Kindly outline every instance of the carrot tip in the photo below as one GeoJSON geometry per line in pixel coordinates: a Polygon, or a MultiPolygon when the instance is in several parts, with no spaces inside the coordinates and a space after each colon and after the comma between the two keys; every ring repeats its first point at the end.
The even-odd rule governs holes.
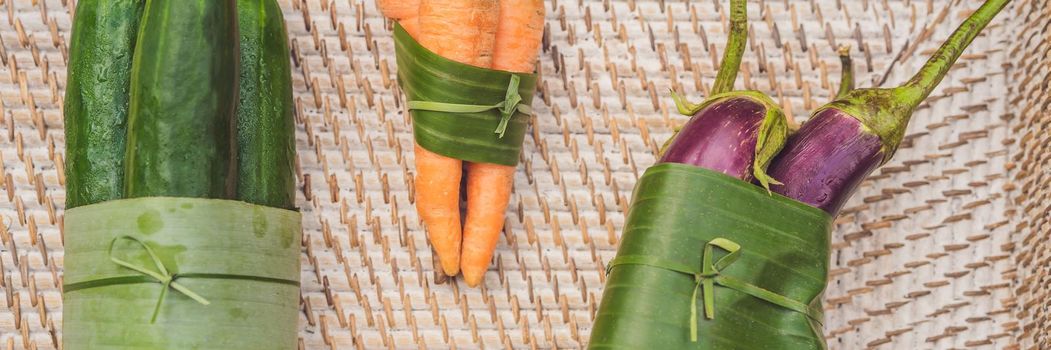
{"type": "MultiPolygon", "coordinates": [[[[459,274],[460,270],[458,265],[456,266],[443,266],[442,269],[444,274],[448,276],[455,276],[459,274]]],[[[448,264],[444,264],[442,265],[446,265],[448,264]]]]}
{"type": "Polygon", "coordinates": [[[484,272],[480,274],[472,273],[467,272],[469,271],[464,271],[464,280],[468,286],[474,288],[480,285],[484,278],[484,272]]]}

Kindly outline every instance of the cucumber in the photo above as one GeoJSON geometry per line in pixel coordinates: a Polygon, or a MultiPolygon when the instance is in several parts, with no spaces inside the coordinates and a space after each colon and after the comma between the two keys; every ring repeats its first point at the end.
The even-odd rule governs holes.
{"type": "Polygon", "coordinates": [[[238,199],[250,203],[285,209],[293,209],[295,205],[295,176],[294,172],[295,146],[295,131],[291,68],[287,34],[281,8],[275,0],[238,0],[238,11],[241,56],[239,102],[237,114],[237,129],[239,161],[238,168],[238,199]]]}
{"type": "Polygon", "coordinates": [[[66,150],[65,176],[66,180],[66,209],[122,198],[126,131],[132,60],[144,0],[81,0],[76,8],[70,45],[66,93],[64,103],[66,150]]]}
{"type": "Polygon", "coordinates": [[[195,197],[233,199],[236,194],[236,139],[235,110],[237,105],[239,50],[236,4],[235,0],[148,0],[145,7],[133,63],[128,126],[128,146],[125,159],[125,198],[154,196],[195,197]]]}

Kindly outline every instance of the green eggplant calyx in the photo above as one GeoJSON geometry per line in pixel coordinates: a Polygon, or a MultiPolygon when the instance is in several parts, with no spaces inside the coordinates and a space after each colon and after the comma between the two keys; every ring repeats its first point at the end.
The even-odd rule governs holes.
{"type": "MultiPolygon", "coordinates": [[[[708,105],[710,100],[706,100],[699,104],[695,104],[688,101],[674,90],[669,90],[671,96],[676,106],[678,113],[685,116],[692,117],[698,112],[708,105]]],[[[662,144],[657,156],[663,155],[672,142],[681,130],[682,125],[673,127],[672,135],[662,144]]]]}
{"type": "Polygon", "coordinates": [[[768,192],[768,194],[772,194],[770,187],[771,184],[779,185],[783,184],[770,176],[766,171],[772,161],[780,152],[787,141],[789,130],[787,119],[783,112],[777,107],[772,108],[768,104],[764,119],[759,128],[757,136],[757,142],[755,150],[755,155],[753,163],[753,175],[768,192]]]}
{"type": "Polygon", "coordinates": [[[770,184],[779,185],[783,184],[767,174],[766,170],[783,148],[787,141],[790,127],[786,116],[780,106],[766,95],[758,91],[746,90],[748,91],[739,91],[727,94],[748,97],[764,105],[766,113],[758,129],[753,165],[753,175],[763,188],[767,190],[768,194],[772,194],[770,184]]]}
{"type": "Polygon", "coordinates": [[[914,110],[916,106],[907,101],[914,100],[915,90],[900,87],[889,89],[881,88],[852,90],[842,97],[816,110],[812,115],[816,115],[827,109],[836,109],[858,120],[864,128],[863,132],[872,133],[879,137],[882,144],[882,151],[884,155],[883,163],[889,161],[901,143],[914,110]]]}
{"type": "Polygon", "coordinates": [[[169,289],[173,289],[179,292],[203,305],[210,305],[209,301],[186,287],[176,282],[177,275],[169,272],[161,260],[149,245],[135,237],[125,235],[115,237],[111,242],[108,251],[109,258],[112,262],[125,268],[133,270],[156,280],[164,286],[155,306],[151,319],[151,324],[155,322],[161,307],[169,289]],[[145,267],[139,266],[118,258],[113,253],[114,247],[118,241],[123,239],[130,240],[140,245],[150,258],[158,271],[151,270],[145,267]]]}
{"type": "Polygon", "coordinates": [[[682,115],[691,117],[705,106],[705,101],[700,104],[696,104],[686,101],[684,97],[673,90],[670,91],[671,96],[676,106],[678,113],[682,115]]]}

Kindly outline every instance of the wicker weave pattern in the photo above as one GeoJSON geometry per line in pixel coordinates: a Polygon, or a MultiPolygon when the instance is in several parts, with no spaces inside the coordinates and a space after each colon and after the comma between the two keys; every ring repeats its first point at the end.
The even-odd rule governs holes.
{"type": "MultiPolygon", "coordinates": [[[[412,205],[412,131],[397,90],[391,33],[371,0],[282,0],[294,50],[301,192],[298,199],[304,215],[302,347],[310,349],[397,348],[577,348],[586,341],[601,291],[603,265],[613,257],[626,204],[638,175],[654,161],[654,151],[684,118],[676,115],[666,91],[673,88],[699,100],[711,83],[725,37],[725,0],[662,0],[550,1],[534,132],[527,140],[508,220],[494,266],[482,290],[435,283],[430,250],[412,205]]],[[[917,112],[906,142],[893,162],[866,182],[839,221],[834,242],[834,276],[827,293],[826,328],[831,348],[1033,348],[1048,347],[1047,285],[1049,177],[1040,174],[1049,157],[1046,24],[1050,7],[1041,0],[1018,0],[975,43],[934,96],[917,112]]],[[[3,166],[0,175],[0,348],[55,348],[61,327],[62,95],[72,0],[0,0],[0,146],[3,166]]],[[[840,71],[833,47],[847,42],[853,45],[860,86],[901,83],[979,1],[973,0],[762,1],[750,4],[751,41],[739,87],[766,91],[800,119],[831,96],[840,71]]]]}
{"type": "Polygon", "coordinates": [[[1011,87],[1010,102],[1018,110],[1006,116],[1012,133],[1011,158],[1007,166],[1012,182],[1006,187],[1012,202],[1008,212],[1014,237],[1010,246],[1014,251],[1013,260],[1014,268],[1006,273],[1013,276],[1016,283],[1012,285],[1017,295],[1013,308],[1017,323],[1016,336],[1021,349],[1051,349],[1051,243],[1047,240],[1051,232],[1051,140],[1051,113],[1047,107],[1051,102],[1051,32],[1046,31],[1051,18],[1051,6],[1043,5],[1037,0],[1017,5],[1019,17],[1027,19],[1018,31],[1018,40],[1010,52],[1017,58],[1009,80],[1020,83],[1011,87]]]}

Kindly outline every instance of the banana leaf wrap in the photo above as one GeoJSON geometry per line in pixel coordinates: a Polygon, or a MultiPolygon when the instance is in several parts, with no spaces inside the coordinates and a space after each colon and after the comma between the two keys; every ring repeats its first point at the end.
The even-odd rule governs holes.
{"type": "Polygon", "coordinates": [[[536,74],[524,74],[480,68],[446,59],[422,46],[396,24],[394,33],[399,82],[407,97],[409,109],[412,115],[415,141],[422,147],[437,154],[472,162],[489,163],[513,166],[517,164],[532,112],[530,107],[537,82],[536,74]]]}
{"type": "Polygon", "coordinates": [[[820,301],[827,282],[831,217],[822,211],[721,173],[689,165],[665,163],[648,168],[637,184],[616,258],[610,262],[605,289],[590,339],[590,349],[824,349],[826,345],[822,334],[820,301]]]}
{"type": "Polygon", "coordinates": [[[109,201],[68,210],[65,215],[65,243],[63,301],[63,349],[295,349],[298,341],[297,331],[299,297],[301,217],[298,212],[226,200],[191,198],[150,197],[109,201]]]}

